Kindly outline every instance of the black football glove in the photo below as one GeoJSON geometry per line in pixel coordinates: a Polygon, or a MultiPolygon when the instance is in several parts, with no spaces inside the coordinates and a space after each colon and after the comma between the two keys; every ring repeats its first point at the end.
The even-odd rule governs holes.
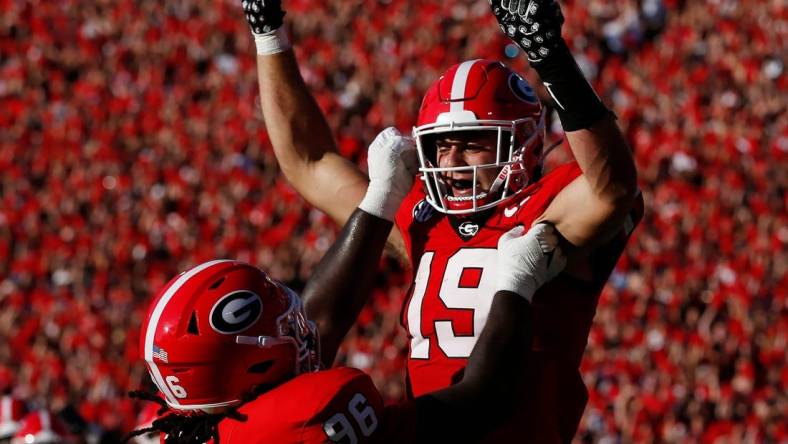
{"type": "Polygon", "coordinates": [[[563,43],[561,36],[561,29],[564,19],[557,1],[553,0],[488,0],[495,16],[503,32],[518,46],[526,53],[529,61],[532,65],[537,65],[550,55],[557,46],[563,43]]]}
{"type": "Polygon", "coordinates": [[[252,33],[258,35],[274,31],[282,26],[285,13],[282,9],[281,0],[243,0],[242,4],[247,21],[251,29],[252,33]]]}

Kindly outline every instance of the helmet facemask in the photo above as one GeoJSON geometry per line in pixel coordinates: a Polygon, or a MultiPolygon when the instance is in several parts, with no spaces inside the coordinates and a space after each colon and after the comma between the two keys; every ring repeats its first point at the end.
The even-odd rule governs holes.
{"type": "Polygon", "coordinates": [[[278,336],[236,336],[236,343],[240,344],[255,345],[262,348],[271,347],[282,344],[291,344],[295,349],[295,362],[294,375],[312,372],[320,370],[319,336],[315,323],[307,319],[303,308],[303,304],[299,296],[291,289],[285,285],[272,281],[276,285],[290,298],[290,305],[287,311],[277,318],[278,336]]]}
{"type": "Polygon", "coordinates": [[[439,116],[438,122],[414,128],[413,135],[416,141],[420,164],[420,171],[428,192],[427,201],[437,210],[445,214],[464,215],[479,212],[496,206],[511,199],[522,192],[533,179],[534,171],[541,163],[541,147],[545,126],[543,113],[538,121],[531,117],[514,120],[477,120],[474,114],[466,111],[461,113],[454,112],[439,116]],[[486,164],[449,167],[438,167],[436,139],[439,135],[451,133],[456,135],[471,131],[496,132],[496,149],[495,162],[486,164]],[[443,177],[453,173],[471,174],[472,190],[468,196],[454,196],[443,177]],[[486,170],[493,170],[497,176],[487,189],[482,189],[479,180],[479,173],[486,170]],[[536,165],[527,161],[528,155],[537,157],[536,165]]]}

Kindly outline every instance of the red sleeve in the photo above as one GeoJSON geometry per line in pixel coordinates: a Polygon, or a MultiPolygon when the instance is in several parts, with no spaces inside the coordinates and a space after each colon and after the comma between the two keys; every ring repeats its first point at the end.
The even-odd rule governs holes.
{"type": "Polygon", "coordinates": [[[381,395],[368,375],[356,369],[346,368],[339,368],[321,372],[320,381],[312,381],[322,387],[331,386],[337,387],[330,393],[326,393],[311,418],[304,424],[301,435],[301,442],[308,443],[343,442],[374,443],[379,437],[384,409],[381,395]]]}
{"type": "MultiPolygon", "coordinates": [[[[415,214],[428,212],[432,211],[431,206],[426,202],[423,188],[424,186],[420,176],[417,176],[412,188],[403,201],[400,206],[394,220],[395,224],[401,235],[409,255],[410,255],[412,242],[410,229],[413,224],[415,214]]],[[[414,258],[410,258],[412,262],[414,258]]]]}
{"type": "Polygon", "coordinates": [[[368,375],[358,370],[349,368],[337,368],[301,375],[269,391],[243,407],[240,412],[248,416],[247,421],[224,420],[219,425],[221,441],[228,444],[265,444],[269,443],[286,444],[320,444],[332,442],[327,429],[340,442],[372,443],[379,428],[383,410],[383,400],[368,375]],[[342,425],[346,425],[345,436],[351,435],[357,439],[342,439],[342,425]]]}
{"type": "Polygon", "coordinates": [[[576,161],[573,161],[557,167],[544,176],[539,182],[542,186],[549,194],[556,195],[583,173],[576,161]]]}
{"type": "MultiPolygon", "coordinates": [[[[548,173],[538,181],[532,184],[523,192],[524,198],[521,198],[517,206],[516,215],[517,222],[525,226],[529,226],[539,217],[544,213],[554,199],[566,186],[577,178],[582,173],[576,162],[569,162],[558,167],[548,173]]],[[[516,206],[509,206],[506,211],[511,211],[516,206]]],[[[506,214],[508,218],[511,214],[506,214]]]]}
{"type": "Polygon", "coordinates": [[[414,181],[414,183],[411,189],[402,202],[395,217],[395,225],[402,231],[407,231],[407,229],[413,221],[414,208],[425,196],[422,189],[423,185],[419,175],[414,181]]]}

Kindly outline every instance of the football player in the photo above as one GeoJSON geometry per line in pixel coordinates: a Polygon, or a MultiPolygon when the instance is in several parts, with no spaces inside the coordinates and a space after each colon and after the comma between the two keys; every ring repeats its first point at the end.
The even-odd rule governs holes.
{"type": "MultiPolygon", "coordinates": [[[[518,367],[503,359],[487,359],[512,354],[530,341],[527,302],[539,286],[559,272],[565,264],[552,225],[541,224],[524,235],[521,226],[500,237],[495,281],[496,299],[491,316],[499,316],[498,329],[487,329],[471,359],[465,377],[457,384],[438,393],[384,409],[381,398],[368,376],[357,369],[340,368],[318,371],[331,365],[341,337],[322,343],[314,324],[305,317],[300,298],[290,289],[251,265],[229,260],[217,260],[198,265],[171,280],[152,302],[142,327],[140,348],[152,379],[165,398],[136,391],[134,396],[160,403],[162,415],[149,426],[132,432],[127,439],[157,431],[163,434],[166,443],[201,443],[213,439],[226,443],[433,442],[436,436],[462,441],[488,429],[487,421],[466,429],[456,427],[449,412],[479,412],[479,418],[494,410],[502,393],[509,389],[508,378],[500,378],[518,367]]],[[[372,286],[377,265],[393,221],[357,208],[309,281],[305,293],[317,301],[339,301],[322,293],[347,293],[351,302],[363,301],[372,286]]],[[[377,168],[388,159],[411,157],[415,166],[415,147],[411,141],[391,131],[382,133],[370,146],[370,200],[379,192],[391,193],[400,175],[411,175],[407,168],[393,170],[377,168]]],[[[336,306],[328,304],[312,310],[327,318],[340,308],[357,316],[361,305],[336,306]]]]}
{"type": "MultiPolygon", "coordinates": [[[[425,94],[413,133],[418,145],[420,180],[403,181],[398,190],[409,190],[402,206],[398,196],[379,194],[377,200],[362,202],[362,207],[397,221],[390,238],[391,248],[410,260],[416,275],[403,309],[403,323],[409,332],[408,387],[414,397],[451,385],[462,378],[469,357],[487,323],[493,294],[491,269],[498,238],[514,226],[534,227],[536,222],[551,222],[565,241],[569,262],[565,271],[540,290],[530,301],[534,325],[533,355],[519,378],[524,381],[522,389],[508,392],[516,401],[517,411],[490,441],[523,440],[526,432],[534,442],[568,442],[574,435],[588,397],[578,370],[599,295],[631,233],[642,217],[643,201],[638,190],[633,156],[612,114],[585,80],[561,35],[563,16],[555,0],[490,0],[491,8],[503,31],[522,48],[550,94],[575,160],[544,175],[542,170],[545,111],[529,83],[498,61],[470,60],[451,67],[425,94]]],[[[283,23],[284,12],[279,1],[244,0],[244,10],[255,40],[262,108],[271,142],[283,173],[305,199],[342,225],[365,194],[369,180],[354,164],[339,155],[327,123],[302,78],[283,23]]],[[[314,317],[325,340],[336,341],[352,323],[349,312],[338,311],[328,318],[314,317]]],[[[306,298],[307,311],[316,306],[362,303],[306,298]]],[[[332,294],[328,298],[342,298],[348,295],[332,294]]]]}

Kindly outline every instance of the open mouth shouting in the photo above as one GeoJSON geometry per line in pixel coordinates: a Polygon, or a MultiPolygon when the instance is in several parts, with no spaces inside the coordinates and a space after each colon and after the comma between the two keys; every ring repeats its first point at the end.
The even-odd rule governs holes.
{"type": "MultiPolygon", "coordinates": [[[[444,177],[443,179],[451,193],[446,198],[450,201],[458,202],[463,201],[472,201],[474,198],[474,184],[472,178],[450,178],[444,177]]],[[[477,181],[476,184],[476,194],[475,199],[478,200],[484,199],[487,195],[487,191],[483,191],[482,184],[477,181]]]]}

